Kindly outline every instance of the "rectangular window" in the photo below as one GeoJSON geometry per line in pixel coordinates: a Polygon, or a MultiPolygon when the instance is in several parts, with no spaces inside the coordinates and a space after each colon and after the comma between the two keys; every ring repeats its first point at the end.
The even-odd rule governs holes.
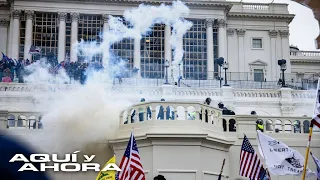
{"type": "Polygon", "coordinates": [[[255,49],[262,49],[263,48],[262,43],[262,38],[253,38],[252,41],[252,48],[255,49]]]}
{"type": "Polygon", "coordinates": [[[262,69],[254,69],[254,81],[259,82],[265,81],[264,80],[264,74],[262,69]]]}

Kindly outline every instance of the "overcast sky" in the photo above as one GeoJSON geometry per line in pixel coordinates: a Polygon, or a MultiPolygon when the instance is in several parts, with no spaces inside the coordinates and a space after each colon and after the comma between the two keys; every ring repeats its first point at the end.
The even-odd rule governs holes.
{"type": "MultiPolygon", "coordinates": [[[[315,40],[319,34],[319,25],[317,20],[315,20],[312,12],[313,11],[308,8],[304,6],[290,0],[274,0],[274,3],[284,3],[289,4],[289,12],[296,15],[290,25],[290,44],[293,45],[297,46],[301,50],[312,51],[316,50],[315,45],[315,40]]],[[[250,2],[265,3],[269,3],[273,1],[271,0],[243,0],[243,2],[250,2]]],[[[241,1],[239,0],[228,0],[231,1],[241,1]]]]}

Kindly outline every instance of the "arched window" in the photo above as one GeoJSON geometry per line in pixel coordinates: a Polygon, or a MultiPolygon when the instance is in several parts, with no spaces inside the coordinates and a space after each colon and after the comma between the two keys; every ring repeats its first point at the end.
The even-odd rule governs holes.
{"type": "Polygon", "coordinates": [[[292,126],[291,121],[287,120],[286,120],[284,122],[284,132],[290,133],[292,129],[292,127],[291,124],[292,126]]]}
{"type": "Polygon", "coordinates": [[[26,117],[22,115],[21,114],[18,118],[17,127],[24,127],[25,121],[26,121],[26,117]]]}
{"type": "Polygon", "coordinates": [[[301,122],[299,120],[295,120],[294,123],[294,133],[301,133],[301,122]]]}
{"type": "Polygon", "coordinates": [[[275,123],[275,131],[278,132],[282,132],[282,121],[280,120],[276,120],[275,123]]]}
{"type": "Polygon", "coordinates": [[[221,120],[223,121],[223,129],[225,133],[227,130],[227,124],[225,119],[221,120]]]}
{"type": "MultiPolygon", "coordinates": [[[[255,122],[257,123],[256,126],[256,130],[259,130],[258,125],[259,124],[263,123],[262,124],[263,126],[264,122],[262,119],[259,119],[255,122]]],[[[263,128],[263,130],[264,130],[264,129],[263,128]]]]}
{"type": "Polygon", "coordinates": [[[9,121],[7,123],[8,127],[14,127],[15,125],[15,116],[13,115],[9,115],[7,119],[9,121]]]}
{"type": "Polygon", "coordinates": [[[310,123],[308,120],[305,120],[303,123],[303,132],[305,133],[309,133],[309,129],[310,123]]]}
{"type": "Polygon", "coordinates": [[[229,132],[236,132],[236,121],[234,119],[230,119],[229,122],[229,132]]]}
{"type": "Polygon", "coordinates": [[[36,117],[34,116],[29,116],[28,119],[28,124],[27,125],[29,129],[33,127],[34,123],[36,123],[36,117]]]}
{"type": "Polygon", "coordinates": [[[266,131],[271,131],[272,133],[273,129],[273,124],[272,120],[267,120],[266,123],[266,131]]]}

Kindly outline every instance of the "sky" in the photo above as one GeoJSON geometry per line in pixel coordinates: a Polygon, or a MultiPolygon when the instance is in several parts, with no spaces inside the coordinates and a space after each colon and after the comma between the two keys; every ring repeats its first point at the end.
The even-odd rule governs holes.
{"type": "MultiPolygon", "coordinates": [[[[295,14],[295,17],[289,26],[290,34],[290,45],[292,45],[297,46],[300,50],[309,51],[314,51],[316,50],[315,41],[319,34],[319,26],[318,22],[314,17],[312,10],[298,3],[294,2],[290,0],[274,0],[274,3],[284,3],[289,4],[288,9],[290,14],[295,14]]],[[[273,1],[271,0],[243,0],[243,2],[266,3],[270,3],[273,1]]],[[[231,1],[241,1],[239,0],[228,0],[231,1]]]]}

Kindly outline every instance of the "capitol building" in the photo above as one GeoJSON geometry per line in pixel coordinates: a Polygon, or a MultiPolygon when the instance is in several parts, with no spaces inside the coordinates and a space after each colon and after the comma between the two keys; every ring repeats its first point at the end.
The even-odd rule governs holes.
{"type": "MultiPolygon", "coordinates": [[[[110,54],[128,60],[127,69],[122,83],[106,84],[105,89],[109,94],[123,95],[135,105],[129,107],[125,106],[119,114],[119,129],[114,137],[105,141],[115,153],[119,163],[126,147],[130,134],[134,130],[143,166],[148,180],[160,174],[164,175],[167,180],[206,180],[217,179],[220,172],[222,161],[226,159],[222,180],[247,180],[239,175],[239,166],[240,148],[245,133],[257,152],[256,129],[256,120],[262,120],[264,124],[264,132],[276,139],[299,151],[304,156],[309,131],[309,127],[316,99],[316,90],[320,69],[320,51],[301,51],[289,43],[289,25],[296,15],[289,13],[287,4],[272,3],[268,4],[234,2],[222,0],[184,0],[185,5],[191,10],[186,19],[194,24],[183,37],[183,61],[179,66],[179,75],[183,76],[179,84],[167,74],[173,60],[173,53],[170,41],[172,26],[164,24],[154,24],[151,32],[139,39],[125,39],[112,45],[110,49],[110,54]],[[177,116],[170,121],[158,121],[157,114],[160,106],[170,107],[177,116]],[[132,111],[138,112],[142,107],[146,113],[151,108],[151,117],[144,116],[148,121],[139,122],[137,117],[133,122],[127,121],[131,116],[132,111]],[[204,115],[197,115],[194,120],[187,120],[191,111],[206,112],[208,119],[204,122],[204,115]],[[236,115],[225,115],[217,105],[221,102],[236,115]],[[213,100],[209,106],[202,103],[208,96],[213,100]],[[139,69],[137,76],[129,75],[135,67],[139,69]],[[215,61],[223,56],[225,64],[220,64],[215,61]],[[286,64],[280,67],[277,60],[285,60],[286,64]],[[145,98],[146,102],[140,103],[140,98],[145,98]],[[169,82],[164,84],[166,77],[169,82]],[[160,101],[163,97],[167,101],[160,101]]],[[[170,0],[35,0],[0,0],[0,51],[13,59],[35,60],[53,53],[61,63],[68,57],[71,62],[82,61],[85,57],[72,51],[76,43],[82,40],[102,42],[101,34],[109,27],[109,15],[122,17],[125,10],[138,7],[142,3],[158,7],[161,3],[172,4],[170,0]],[[41,47],[41,53],[33,55],[29,53],[31,46],[41,47]]],[[[46,130],[45,121],[46,108],[40,103],[39,94],[44,93],[51,99],[59,98],[59,93],[63,94],[81,88],[78,84],[16,83],[0,83],[0,129],[26,139],[31,134],[44,135],[46,130]],[[35,123],[37,128],[40,116],[44,117],[44,129],[33,128],[31,124],[35,123]]],[[[79,179],[83,180],[94,179],[96,174],[85,173],[75,174],[54,175],[54,179],[63,180],[79,179]]],[[[320,142],[319,129],[315,129],[311,146],[313,154],[320,158],[320,142]]],[[[272,176],[272,179],[285,180],[299,180],[300,176],[272,176]]],[[[104,59],[105,53],[95,55],[93,61],[99,62],[104,59]]],[[[313,160],[309,158],[308,166],[311,170],[316,170],[313,160]]],[[[99,163],[104,164],[110,156],[102,155],[99,163]]],[[[316,180],[315,176],[307,180],[316,180]]]]}

